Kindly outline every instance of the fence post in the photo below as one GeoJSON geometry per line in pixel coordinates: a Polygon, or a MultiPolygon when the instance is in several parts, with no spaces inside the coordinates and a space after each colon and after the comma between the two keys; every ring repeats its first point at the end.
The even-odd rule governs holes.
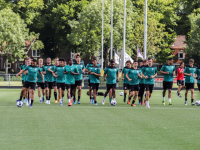
{"type": "Polygon", "coordinates": [[[9,75],[9,88],[10,86],[10,73],[9,75]]]}

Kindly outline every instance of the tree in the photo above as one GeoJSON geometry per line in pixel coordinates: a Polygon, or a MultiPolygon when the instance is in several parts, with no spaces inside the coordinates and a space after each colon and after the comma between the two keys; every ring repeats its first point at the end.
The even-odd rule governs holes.
{"type": "Polygon", "coordinates": [[[3,52],[2,54],[6,57],[6,75],[8,72],[8,60],[11,60],[15,58],[20,58],[24,55],[26,54],[25,51],[26,48],[25,41],[31,41],[34,39],[36,39],[32,46],[32,49],[39,48],[43,48],[43,46],[42,42],[37,40],[39,35],[38,34],[30,33],[29,35],[29,31],[26,24],[25,23],[20,17],[20,15],[15,13],[10,9],[6,9],[8,8],[1,10],[0,11],[0,47],[3,52]]]}

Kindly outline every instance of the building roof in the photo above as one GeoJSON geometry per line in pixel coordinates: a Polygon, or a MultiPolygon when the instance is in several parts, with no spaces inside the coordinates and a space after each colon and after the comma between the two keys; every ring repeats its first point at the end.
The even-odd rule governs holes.
{"type": "Polygon", "coordinates": [[[178,35],[175,39],[175,41],[170,48],[173,49],[184,49],[187,45],[188,44],[184,43],[186,40],[186,36],[184,35],[178,35]]]}

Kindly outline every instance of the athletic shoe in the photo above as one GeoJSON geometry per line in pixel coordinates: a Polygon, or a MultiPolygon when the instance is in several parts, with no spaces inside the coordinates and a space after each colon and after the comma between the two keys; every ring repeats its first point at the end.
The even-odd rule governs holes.
{"type": "Polygon", "coordinates": [[[178,91],[176,92],[177,96],[179,96],[178,91]]]}
{"type": "Polygon", "coordinates": [[[26,100],[26,106],[29,106],[28,100],[26,100]]]}
{"type": "Polygon", "coordinates": [[[72,104],[73,103],[69,102],[68,106],[72,106],[72,104]]]}
{"type": "Polygon", "coordinates": [[[105,104],[105,100],[103,98],[102,103],[103,106],[105,104]]]}
{"type": "Polygon", "coordinates": [[[58,100],[55,100],[55,103],[58,103],[58,100]]]}
{"type": "Polygon", "coordinates": [[[128,100],[127,104],[130,105],[131,100],[128,100]]]}
{"type": "Polygon", "coordinates": [[[170,103],[169,101],[169,105],[172,105],[171,101],[170,103]]]}
{"type": "Polygon", "coordinates": [[[185,105],[187,105],[187,101],[185,101],[185,105]]]}
{"type": "Polygon", "coordinates": [[[150,107],[145,107],[148,109],[151,107],[149,106],[150,107]]]}
{"type": "Polygon", "coordinates": [[[162,104],[165,105],[165,101],[163,99],[162,104]]]}
{"type": "Polygon", "coordinates": [[[141,101],[141,105],[143,105],[143,101],[141,101]]]}
{"type": "Polygon", "coordinates": [[[73,101],[73,104],[76,104],[76,101],[73,101]]]}
{"type": "Polygon", "coordinates": [[[60,106],[64,105],[62,104],[64,103],[60,102],[60,106]]]}
{"type": "Polygon", "coordinates": [[[44,96],[42,100],[44,103],[45,99],[44,96]]]}
{"type": "Polygon", "coordinates": [[[180,94],[177,96],[181,98],[182,97],[180,94]]]}
{"type": "Polygon", "coordinates": [[[77,101],[77,104],[80,104],[80,101],[77,101]]]}
{"type": "Polygon", "coordinates": [[[194,106],[195,105],[193,101],[191,104],[191,106],[194,106]]]}
{"type": "Polygon", "coordinates": [[[48,100],[46,100],[45,104],[48,104],[48,100]]]}
{"type": "Polygon", "coordinates": [[[31,103],[29,107],[32,108],[32,107],[31,103]]]}
{"type": "Polygon", "coordinates": [[[139,105],[141,105],[141,102],[139,102],[139,105]]]}
{"type": "Polygon", "coordinates": [[[95,103],[95,105],[98,105],[98,103],[95,103]]]}
{"type": "Polygon", "coordinates": [[[23,104],[27,103],[26,102],[25,98],[24,100],[23,98],[23,104]]]}
{"type": "Polygon", "coordinates": [[[90,104],[92,104],[92,100],[90,98],[90,104]]]}
{"type": "Polygon", "coordinates": [[[124,101],[125,104],[126,100],[125,97],[123,101],[124,101]]]}
{"type": "Polygon", "coordinates": [[[19,99],[17,100],[15,101],[17,102],[22,101],[19,99]]]}
{"type": "Polygon", "coordinates": [[[94,104],[94,99],[92,99],[92,104],[94,104]]]}
{"type": "Polygon", "coordinates": [[[135,107],[137,105],[133,104],[131,106],[135,107]]]}
{"type": "Polygon", "coordinates": [[[42,100],[40,100],[39,103],[42,103],[42,100]]]}
{"type": "Polygon", "coordinates": [[[50,100],[49,99],[48,104],[50,104],[50,100]]]}

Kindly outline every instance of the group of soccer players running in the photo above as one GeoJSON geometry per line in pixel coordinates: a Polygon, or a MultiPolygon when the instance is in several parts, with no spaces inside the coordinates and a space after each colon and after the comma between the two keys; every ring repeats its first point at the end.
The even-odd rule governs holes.
{"type": "MultiPolygon", "coordinates": [[[[98,105],[96,97],[97,96],[100,80],[101,73],[100,66],[97,62],[97,58],[94,56],[92,57],[92,61],[85,67],[79,53],[75,53],[75,61],[71,57],[67,62],[62,58],[55,58],[55,65],[52,65],[51,58],[47,58],[44,65],[43,59],[39,59],[39,64],[37,67],[37,60],[29,58],[25,58],[25,65],[22,65],[20,71],[16,76],[22,75],[22,82],[23,86],[20,95],[20,99],[16,101],[22,101],[23,96],[24,98],[23,102],[32,109],[34,98],[35,89],[37,82],[38,90],[39,102],[41,103],[45,101],[45,94],[46,96],[46,104],[50,104],[52,89],[54,89],[54,93],[55,103],[60,102],[61,107],[63,104],[63,100],[65,93],[65,89],[67,90],[68,106],[72,106],[72,103],[76,105],[76,91],[78,88],[78,97],[77,104],[80,104],[81,91],[82,85],[83,74],[87,71],[89,79],[88,81],[89,89],[90,103],[93,104],[98,105]]],[[[133,66],[130,60],[127,61],[125,66],[122,71],[122,78],[124,85],[124,102],[126,102],[127,91],[129,90],[128,100],[128,104],[134,107],[137,96],[139,101],[139,105],[143,105],[143,96],[145,91],[145,98],[144,102],[146,106],[146,108],[150,108],[149,101],[153,91],[154,86],[155,78],[158,72],[157,67],[153,65],[153,59],[148,57],[148,60],[144,60],[138,68],[138,62],[134,61],[133,66]],[[132,104],[131,102],[132,96],[133,97],[132,104]]],[[[185,67],[183,62],[181,62],[180,66],[177,70],[177,80],[178,88],[177,95],[181,98],[180,91],[184,88],[186,88],[185,97],[185,105],[187,105],[187,99],[188,91],[191,90],[191,105],[194,105],[194,87],[195,79],[197,79],[198,90],[200,90],[200,68],[196,68],[194,65],[194,60],[190,58],[189,62],[189,66],[185,67]],[[184,85],[184,75],[186,76],[184,85]]],[[[104,71],[104,81],[106,81],[106,86],[107,88],[103,98],[102,103],[104,106],[106,97],[109,93],[109,98],[110,103],[115,102],[116,104],[116,86],[119,81],[119,69],[115,65],[115,60],[112,59],[109,66],[106,67],[104,71]]],[[[164,74],[163,87],[163,97],[162,104],[165,105],[165,94],[168,89],[168,95],[169,105],[172,105],[171,98],[171,92],[173,84],[173,78],[175,75],[175,67],[173,64],[173,59],[169,58],[167,64],[163,65],[160,71],[161,74],[164,74]]]]}

